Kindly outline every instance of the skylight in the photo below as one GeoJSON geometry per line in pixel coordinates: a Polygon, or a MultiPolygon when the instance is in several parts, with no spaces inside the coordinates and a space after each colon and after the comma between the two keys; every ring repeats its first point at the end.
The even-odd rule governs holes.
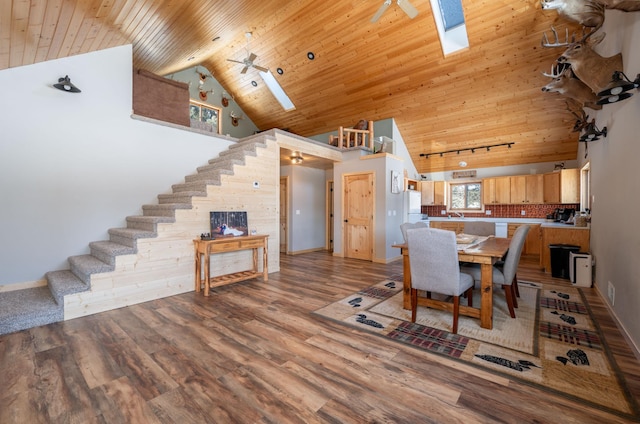
{"type": "Polygon", "coordinates": [[[270,71],[264,72],[260,71],[259,73],[261,77],[271,92],[281,105],[285,111],[295,110],[295,106],[287,95],[282,88],[270,71]]]}
{"type": "Polygon", "coordinates": [[[449,54],[460,50],[469,47],[469,45],[461,0],[430,0],[443,52],[445,56],[449,54]]]}

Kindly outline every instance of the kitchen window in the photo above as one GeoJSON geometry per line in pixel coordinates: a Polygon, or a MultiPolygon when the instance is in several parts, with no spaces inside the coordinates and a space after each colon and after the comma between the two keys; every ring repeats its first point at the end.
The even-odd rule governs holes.
{"type": "Polygon", "coordinates": [[[482,182],[468,182],[466,183],[449,183],[450,193],[450,202],[449,209],[452,211],[482,211],[482,182]]]}

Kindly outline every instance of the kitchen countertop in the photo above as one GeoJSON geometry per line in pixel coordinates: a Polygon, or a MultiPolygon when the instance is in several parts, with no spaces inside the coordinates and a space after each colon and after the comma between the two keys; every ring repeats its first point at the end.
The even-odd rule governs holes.
{"type": "Polygon", "coordinates": [[[429,221],[455,222],[476,221],[482,221],[499,223],[534,224],[541,224],[542,227],[557,228],[580,229],[590,229],[590,223],[585,227],[577,227],[572,224],[566,224],[545,219],[533,218],[506,218],[484,217],[471,217],[467,218],[455,217],[448,218],[448,217],[434,217],[428,216],[429,221]]]}

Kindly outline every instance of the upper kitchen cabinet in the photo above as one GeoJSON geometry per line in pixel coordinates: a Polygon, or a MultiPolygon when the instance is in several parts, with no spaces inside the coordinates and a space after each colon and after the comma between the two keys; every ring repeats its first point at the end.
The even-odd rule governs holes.
{"type": "Polygon", "coordinates": [[[445,205],[445,181],[422,181],[420,182],[422,201],[422,205],[426,206],[437,205],[445,205]]]}
{"type": "Polygon", "coordinates": [[[510,179],[510,203],[515,204],[527,203],[530,204],[536,204],[543,203],[544,191],[543,187],[544,179],[542,174],[532,175],[512,176],[510,179]]]}
{"type": "Polygon", "coordinates": [[[484,204],[507,204],[511,203],[510,184],[510,177],[496,177],[483,179],[483,200],[484,204]]]}
{"type": "Polygon", "coordinates": [[[580,203],[580,169],[564,169],[558,172],[544,174],[544,193],[543,197],[544,203],[580,203]]]}

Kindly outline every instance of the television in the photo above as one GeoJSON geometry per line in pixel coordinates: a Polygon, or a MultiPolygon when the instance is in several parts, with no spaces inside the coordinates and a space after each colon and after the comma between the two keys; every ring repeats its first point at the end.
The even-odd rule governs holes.
{"type": "Polygon", "coordinates": [[[212,211],[210,214],[210,221],[211,237],[213,238],[225,236],[244,236],[248,235],[248,230],[247,211],[230,211],[226,212],[222,211],[212,211]]]}

